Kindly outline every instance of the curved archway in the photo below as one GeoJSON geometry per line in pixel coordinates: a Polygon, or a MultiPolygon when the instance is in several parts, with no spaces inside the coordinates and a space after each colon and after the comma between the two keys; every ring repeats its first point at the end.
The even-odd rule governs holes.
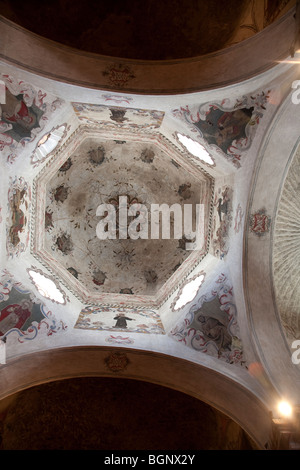
{"type": "Polygon", "coordinates": [[[140,451],[175,450],[185,451],[190,450],[255,450],[256,446],[238,424],[214,408],[191,396],[163,386],[143,381],[112,377],[82,377],[71,379],[65,379],[35,386],[14,394],[0,404],[0,450],[93,450],[120,452],[126,450],[140,451]]]}
{"type": "Polygon", "coordinates": [[[257,349],[260,359],[266,370],[273,385],[281,395],[296,405],[299,401],[299,389],[300,383],[299,366],[292,363],[292,353],[287,340],[286,332],[278,311],[275,292],[273,262],[273,253],[276,221],[281,196],[285,181],[291,164],[299,147],[299,129],[300,117],[297,106],[293,101],[293,93],[289,92],[284,100],[265,137],[258,158],[248,202],[248,218],[245,225],[244,240],[244,283],[247,308],[253,341],[257,349]],[[268,182],[266,185],[266,175],[268,175],[268,182]],[[273,341],[267,341],[271,336],[273,341]]]}
{"type": "Polygon", "coordinates": [[[292,8],[282,17],[252,37],[218,51],[187,59],[161,60],[146,60],[123,59],[86,52],[71,48],[39,36],[0,16],[0,33],[6,48],[0,51],[0,58],[7,63],[44,77],[75,85],[105,90],[155,95],[186,93],[209,90],[234,84],[258,75],[274,67],[279,61],[286,60],[294,44],[295,36],[295,8],[292,8]]]}
{"type": "Polygon", "coordinates": [[[59,380],[80,377],[113,377],[125,379],[133,379],[163,386],[179,391],[198,399],[223,413],[237,423],[247,434],[259,448],[263,449],[269,439],[271,421],[269,411],[263,402],[243,386],[217,372],[197,364],[181,359],[159,353],[122,348],[88,347],[80,347],[57,349],[30,354],[18,359],[10,361],[9,365],[3,366],[0,396],[2,398],[33,386],[59,380]]]}

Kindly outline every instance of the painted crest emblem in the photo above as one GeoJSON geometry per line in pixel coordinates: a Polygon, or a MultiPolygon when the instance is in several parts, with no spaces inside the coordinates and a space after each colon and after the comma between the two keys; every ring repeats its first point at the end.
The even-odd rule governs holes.
{"type": "Polygon", "coordinates": [[[116,86],[122,88],[130,79],[135,78],[135,77],[133,73],[130,68],[121,64],[117,65],[114,65],[109,68],[105,71],[103,73],[104,76],[108,76],[109,80],[116,86]]]}
{"type": "Polygon", "coordinates": [[[250,217],[250,228],[251,232],[252,232],[258,236],[262,236],[263,235],[269,231],[271,222],[271,218],[267,215],[265,209],[262,209],[253,214],[250,217]]]}
{"type": "Polygon", "coordinates": [[[129,362],[128,358],[127,358],[126,354],[118,352],[114,352],[109,355],[105,360],[106,366],[113,372],[117,372],[125,370],[129,362]]]}

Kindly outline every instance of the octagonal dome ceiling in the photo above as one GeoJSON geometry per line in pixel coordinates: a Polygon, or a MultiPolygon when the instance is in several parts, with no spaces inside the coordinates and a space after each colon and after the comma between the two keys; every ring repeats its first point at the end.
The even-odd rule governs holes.
{"type": "Polygon", "coordinates": [[[203,258],[208,250],[211,207],[214,181],[211,176],[187,158],[159,133],[123,131],[116,140],[115,131],[95,129],[94,122],[92,126],[81,124],[64,145],[57,147],[53,156],[35,179],[35,193],[36,215],[33,227],[34,235],[33,253],[55,275],[63,282],[68,289],[85,302],[94,303],[115,303],[118,298],[120,303],[158,305],[203,258]],[[199,250],[191,250],[196,224],[196,208],[200,203],[204,209],[202,223],[204,242],[199,250]],[[109,226],[115,229],[114,237],[101,238],[97,232],[99,222],[106,230],[109,226]],[[186,204],[190,209],[191,219],[189,228],[184,218],[186,204]],[[126,210],[126,226],[122,227],[120,216],[122,209],[126,210]],[[103,209],[101,216],[97,215],[97,207],[113,208],[112,214],[103,209]],[[167,207],[167,218],[162,220],[162,206],[167,207]],[[181,235],[175,234],[174,225],[179,223],[181,235]],[[169,235],[162,232],[170,220],[169,235]],[[133,216],[128,212],[133,206],[137,212],[133,216]],[[159,219],[155,218],[155,206],[159,219]],[[130,232],[134,226],[134,237],[130,232]],[[124,202],[127,209],[121,207],[124,202]]]}
{"type": "MultiPolygon", "coordinates": [[[[267,417],[273,406],[273,390],[280,395],[299,398],[299,375],[283,340],[282,326],[291,328],[294,340],[300,330],[296,302],[297,268],[287,273],[298,248],[297,230],[298,164],[286,174],[286,160],[299,136],[299,108],[291,106],[291,93],[298,68],[284,62],[252,79],[236,59],[232,67],[249,79],[233,83],[232,79],[217,89],[213,80],[207,90],[196,77],[197,93],[187,87],[193,62],[200,74],[202,61],[189,61],[190,67],[181,64],[185,74],[179,75],[175,64],[166,64],[164,79],[181,76],[185,91],[170,80],[167,93],[145,85],[143,79],[154,64],[143,64],[143,74],[137,74],[134,63],[127,83],[120,62],[99,59],[99,68],[81,66],[78,53],[66,52],[60,56],[57,44],[52,50],[47,41],[36,41],[43,52],[38,56],[34,47],[28,55],[24,39],[24,55],[32,67],[16,68],[16,55],[1,65],[2,90],[6,92],[6,102],[2,106],[2,173],[0,218],[2,271],[0,334],[5,354],[4,376],[11,371],[1,390],[8,394],[19,384],[26,387],[33,371],[41,370],[40,380],[56,379],[60,374],[96,373],[113,374],[118,373],[158,381],[204,396],[209,401],[218,395],[215,407],[227,409],[236,418],[236,398],[245,387],[245,397],[254,394],[253,408],[240,402],[241,416],[247,408],[252,430],[260,432],[256,414],[261,404],[267,404],[267,417]],[[97,211],[101,204],[109,204],[120,213],[120,198],[128,208],[133,204],[148,211],[152,204],[203,205],[205,209],[202,224],[205,242],[201,251],[187,249],[185,238],[99,239],[97,229],[105,216],[97,211]],[[76,85],[58,80],[40,68],[40,75],[34,75],[34,60],[49,64],[43,55],[47,53],[77,79],[76,85]],[[210,156],[208,160],[185,146],[179,136],[196,144],[210,156]],[[274,192],[282,183],[283,172],[287,177],[281,198],[274,199],[274,192]],[[106,354],[114,348],[124,348],[114,363],[106,354]],[[177,361],[167,375],[165,358],[172,363],[176,359],[183,359],[179,370],[177,361]],[[227,378],[224,384],[235,383],[237,388],[224,387],[210,377],[227,378]],[[273,241],[274,280],[274,286],[270,275],[271,245],[273,241]],[[282,306],[279,316],[275,308],[274,289],[282,306]],[[94,74],[104,78],[102,84],[88,82],[94,74]],[[108,70],[117,75],[118,84],[113,86],[108,70]],[[153,362],[157,352],[164,356],[163,362],[153,362]],[[94,354],[94,346],[103,348],[99,357],[94,354]],[[140,361],[146,351],[152,362],[140,361]]],[[[30,39],[30,34],[14,27],[6,38],[5,47],[23,44],[20,38],[30,39]]],[[[266,32],[270,44],[278,33],[277,26],[266,32]]],[[[132,219],[116,227],[116,232],[131,226],[132,219]]],[[[279,26],[293,23],[292,12],[279,26]]],[[[226,67],[219,67],[216,62],[213,69],[224,72],[226,67]]],[[[3,22],[3,31],[9,31],[9,22],[3,22]]],[[[205,70],[207,81],[212,80],[210,70],[205,70]]],[[[271,56],[264,50],[265,60],[271,56]]]]}

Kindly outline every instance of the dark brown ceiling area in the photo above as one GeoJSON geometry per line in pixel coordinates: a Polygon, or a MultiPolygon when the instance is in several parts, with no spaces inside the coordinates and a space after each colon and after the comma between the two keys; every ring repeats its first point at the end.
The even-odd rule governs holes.
{"type": "Polygon", "coordinates": [[[172,449],[191,450],[220,449],[229,450],[252,449],[250,441],[239,425],[211,407],[194,398],[179,392],[157,385],[134,380],[114,378],[75,378],[46,384],[22,391],[0,402],[0,450],[168,450],[172,449]]]}
{"type": "Polygon", "coordinates": [[[122,58],[152,60],[178,59],[198,56],[222,49],[226,45],[240,25],[244,13],[250,0],[142,0],[55,0],[44,2],[37,0],[0,0],[0,14],[34,33],[63,44],[85,51],[122,58]]]}

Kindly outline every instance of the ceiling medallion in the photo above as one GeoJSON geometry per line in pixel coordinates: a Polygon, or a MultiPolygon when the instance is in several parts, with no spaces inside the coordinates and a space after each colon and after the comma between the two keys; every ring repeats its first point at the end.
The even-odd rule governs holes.
{"type": "Polygon", "coordinates": [[[129,360],[126,354],[122,352],[113,352],[108,356],[106,357],[104,361],[106,365],[107,368],[114,373],[124,371],[127,367],[129,363],[129,360]]]}
{"type": "Polygon", "coordinates": [[[121,88],[126,85],[128,81],[134,78],[135,78],[135,76],[131,69],[127,66],[120,64],[114,64],[108,68],[103,72],[103,76],[108,76],[109,81],[114,85],[121,88]]]}
{"type": "Polygon", "coordinates": [[[171,306],[172,311],[177,311],[181,309],[189,303],[194,300],[197,294],[205,279],[205,274],[202,270],[201,272],[195,275],[190,279],[186,280],[186,281],[180,289],[178,293],[172,303],[171,306]]]}

